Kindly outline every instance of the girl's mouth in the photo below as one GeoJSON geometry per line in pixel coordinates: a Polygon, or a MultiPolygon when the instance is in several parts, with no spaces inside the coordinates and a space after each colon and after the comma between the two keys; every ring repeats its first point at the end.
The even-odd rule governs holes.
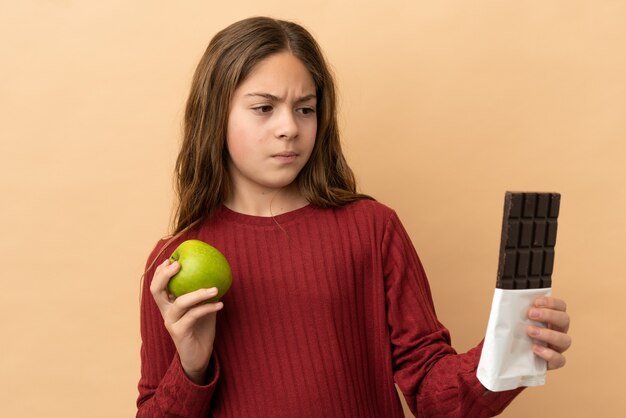
{"type": "Polygon", "coordinates": [[[276,154],[272,155],[272,158],[278,161],[283,162],[291,162],[295,160],[297,158],[298,154],[294,152],[283,152],[276,154]]]}

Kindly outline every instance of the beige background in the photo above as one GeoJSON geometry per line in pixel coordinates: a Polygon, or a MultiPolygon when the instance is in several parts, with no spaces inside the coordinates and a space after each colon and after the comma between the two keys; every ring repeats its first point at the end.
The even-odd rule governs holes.
{"type": "Polygon", "coordinates": [[[615,417],[623,415],[625,325],[624,243],[626,236],[626,3],[622,1],[406,1],[224,2],[21,0],[0,4],[0,188],[1,320],[0,391],[1,416],[12,417],[133,417],[139,368],[138,301],[139,280],[145,260],[156,240],[167,231],[172,199],[171,174],[179,140],[181,114],[194,67],[212,35],[232,21],[258,14],[296,20],[310,29],[321,43],[336,72],[341,98],[341,121],[346,152],[363,190],[398,210],[428,271],[440,318],[451,330],[456,348],[464,351],[479,341],[484,333],[495,279],[504,190],[559,191],[563,195],[553,292],[569,302],[574,342],[566,369],[549,373],[547,386],[525,391],[502,416],[509,417],[615,417]]]}

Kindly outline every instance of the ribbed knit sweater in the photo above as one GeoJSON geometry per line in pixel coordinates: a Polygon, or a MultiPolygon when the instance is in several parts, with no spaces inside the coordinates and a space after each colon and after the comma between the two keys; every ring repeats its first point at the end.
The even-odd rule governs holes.
{"type": "Polygon", "coordinates": [[[217,315],[217,331],[206,385],[197,385],[187,379],[159,311],[149,291],[154,267],[146,273],[141,305],[141,377],[139,382],[138,417],[223,417],[252,418],[285,417],[398,418],[405,417],[393,382],[398,384],[412,411],[417,417],[488,417],[500,413],[521,390],[488,394],[475,377],[481,345],[464,354],[457,354],[451,346],[449,332],[437,319],[426,276],[410,239],[394,211],[375,201],[362,200],[338,209],[321,209],[312,205],[271,218],[240,214],[223,207],[210,219],[174,242],[157,258],[164,241],[159,241],[148,260],[148,265],[157,257],[155,266],[161,263],[181,241],[196,238],[217,247],[229,260],[233,273],[233,286],[222,299],[224,307],[217,315]]]}

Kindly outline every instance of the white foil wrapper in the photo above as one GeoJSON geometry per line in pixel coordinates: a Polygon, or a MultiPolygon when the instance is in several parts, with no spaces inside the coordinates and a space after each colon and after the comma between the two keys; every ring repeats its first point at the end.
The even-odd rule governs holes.
{"type": "Polygon", "coordinates": [[[477,377],[484,387],[493,392],[510,390],[520,387],[540,386],[544,384],[547,366],[546,361],[535,355],[532,349],[533,341],[527,334],[527,325],[533,325],[543,327],[543,324],[528,319],[528,311],[538,297],[551,295],[551,288],[533,289],[520,289],[512,290],[495,288],[487,330],[477,371],[477,377]]]}

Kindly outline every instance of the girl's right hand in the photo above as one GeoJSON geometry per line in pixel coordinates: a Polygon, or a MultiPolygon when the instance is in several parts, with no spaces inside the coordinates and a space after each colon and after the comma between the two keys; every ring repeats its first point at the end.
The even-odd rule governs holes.
{"type": "Polygon", "coordinates": [[[156,268],[154,276],[150,286],[150,290],[163,317],[165,326],[172,338],[180,358],[183,369],[188,377],[195,383],[201,385],[205,383],[207,369],[213,349],[216,325],[216,312],[223,308],[223,302],[211,303],[203,303],[217,294],[216,288],[198,290],[175,298],[168,292],[167,287],[168,282],[178,271],[180,267],[178,262],[170,263],[169,258],[156,268]]]}

